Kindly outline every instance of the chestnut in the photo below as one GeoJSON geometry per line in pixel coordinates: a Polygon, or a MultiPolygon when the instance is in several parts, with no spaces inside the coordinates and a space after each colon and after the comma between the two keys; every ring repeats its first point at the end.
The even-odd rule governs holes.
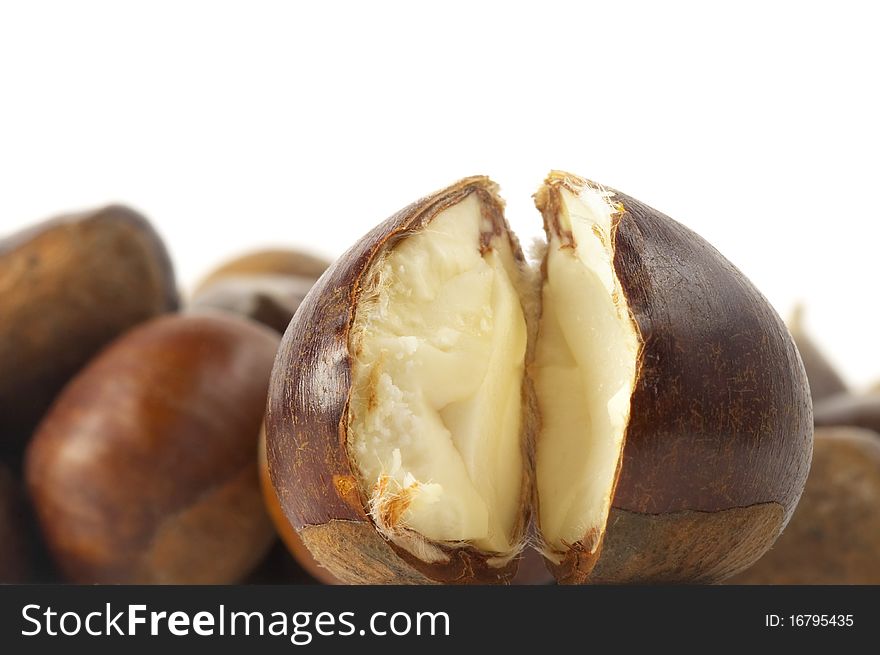
{"type": "Polygon", "coordinates": [[[265,431],[261,430],[258,455],[258,468],[261,487],[266,508],[279,536],[289,553],[302,570],[315,580],[324,584],[332,585],[341,583],[329,571],[318,563],[305,546],[297,533],[286,519],[279,503],[277,495],[269,477],[268,464],[266,453],[265,431]]]}
{"type": "Polygon", "coordinates": [[[841,426],[851,426],[864,428],[880,434],[880,393],[855,394],[843,392],[823,399],[814,405],[814,419],[816,427],[841,426]]]}
{"type": "Polygon", "coordinates": [[[216,280],[194,295],[187,306],[190,312],[215,311],[228,312],[251,319],[269,327],[281,334],[285,331],[291,319],[315,281],[311,278],[296,276],[270,275],[245,275],[237,276],[229,275],[216,280]]]}
{"type": "Polygon", "coordinates": [[[562,583],[717,582],[751,565],[771,546],[794,511],[809,469],[812,439],[811,401],[802,362],[782,320],[741,272],[694,232],[631,197],[568,173],[552,172],[535,197],[549,241],[538,270],[529,267],[506,222],[496,185],[485,177],[470,177],[408,206],[368,233],[335,263],[310,291],[285,333],[272,373],[266,419],[269,471],[283,511],[315,558],[342,581],[354,583],[506,583],[512,580],[534,519],[537,543],[556,579],[562,583]]]}
{"type": "Polygon", "coordinates": [[[812,466],[806,487],[796,511],[786,529],[773,548],[752,567],[729,581],[736,584],[880,584],[880,435],[860,428],[816,428],[812,466]]]}
{"type": "Polygon", "coordinates": [[[188,305],[190,311],[217,310],[231,312],[257,321],[281,333],[285,331],[293,315],[312,286],[329,265],[325,259],[297,250],[264,250],[247,254],[221,265],[206,277],[197,287],[188,305]]]}
{"type": "Polygon", "coordinates": [[[26,481],[44,537],[57,564],[67,579],[80,583],[146,583],[191,584],[238,582],[260,562],[274,539],[274,530],[264,508],[258,478],[256,454],[270,371],[278,342],[276,333],[251,321],[224,315],[185,316],[173,315],[153,320],[126,333],[90,362],[65,388],[37,430],[26,456],[26,481]]]}
{"type": "Polygon", "coordinates": [[[30,558],[29,539],[25,517],[24,502],[18,481],[4,465],[0,462],[0,584],[28,582],[30,576],[32,563],[30,558]]]}
{"type": "Polygon", "coordinates": [[[799,304],[795,309],[789,321],[789,328],[803,362],[809,383],[812,397],[814,404],[828,397],[847,392],[848,387],[840,374],[816,344],[804,326],[804,309],[799,304]]]}
{"type": "Polygon", "coordinates": [[[6,373],[0,377],[0,449],[17,456],[31,432],[65,382],[109,341],[136,324],[177,307],[178,299],[171,263],[162,241],[144,217],[125,206],[112,206],[55,218],[0,241],[0,295],[3,299],[3,319],[0,323],[0,369],[6,373]]]}
{"type": "Polygon", "coordinates": [[[319,256],[304,251],[292,249],[267,249],[247,253],[224,263],[205,276],[200,283],[196,285],[193,295],[197,295],[203,290],[219,280],[228,277],[239,278],[249,276],[259,276],[263,275],[306,278],[313,281],[318,279],[329,266],[330,262],[319,256]]]}

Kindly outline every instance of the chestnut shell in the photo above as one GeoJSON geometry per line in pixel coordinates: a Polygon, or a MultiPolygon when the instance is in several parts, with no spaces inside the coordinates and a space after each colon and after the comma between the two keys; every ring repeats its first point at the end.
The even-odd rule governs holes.
{"type": "Polygon", "coordinates": [[[259,477],[262,491],[267,511],[284,546],[289,557],[301,568],[303,577],[308,576],[318,582],[330,585],[341,583],[325,568],[318,563],[303,543],[298,534],[290,524],[284,514],[269,476],[268,463],[266,452],[265,431],[261,431],[258,456],[259,477]]]}
{"type": "Polygon", "coordinates": [[[3,299],[3,319],[0,323],[0,417],[0,449],[17,455],[62,386],[107,343],[138,323],[177,308],[178,299],[170,257],[157,234],[143,216],[125,207],[113,205],[97,210],[62,216],[45,222],[0,241],[0,295],[3,299]]]}
{"type": "Polygon", "coordinates": [[[67,579],[79,583],[232,583],[238,581],[260,562],[275,536],[264,508],[258,480],[256,453],[269,376],[278,338],[272,330],[234,316],[171,316],[156,319],[132,330],[101,353],[66,387],[37,431],[27,453],[26,470],[28,487],[48,548],[67,579]]]}

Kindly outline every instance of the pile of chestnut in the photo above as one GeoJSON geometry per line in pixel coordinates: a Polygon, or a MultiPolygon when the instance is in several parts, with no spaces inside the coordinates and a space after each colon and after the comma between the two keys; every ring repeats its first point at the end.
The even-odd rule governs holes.
{"type": "Polygon", "coordinates": [[[231,262],[208,275],[182,306],[170,258],[160,238],[144,217],[123,206],[110,207],[52,219],[0,242],[0,582],[151,583],[201,584],[333,581],[326,572],[315,565],[275,509],[276,500],[258,458],[262,422],[271,369],[281,334],[300,302],[329,262],[300,252],[284,250],[260,251],[231,262]],[[292,553],[277,544],[276,524],[292,553]]]}
{"type": "MultiPolygon", "coordinates": [[[[805,333],[798,315],[788,323],[799,374],[808,377],[814,412],[809,420],[809,396],[803,399],[808,430],[815,426],[811,466],[808,445],[801,450],[810,476],[787,492],[786,507],[747,521],[774,521],[755,564],[741,571],[748,555],[700,554],[704,575],[669,577],[695,550],[684,542],[705,528],[702,517],[718,513],[710,541],[741,532],[738,503],[694,509],[638,507],[625,476],[651,469],[650,459],[640,461],[638,425],[653,429],[663,421],[636,415],[658,395],[664,388],[649,376],[663,370],[663,329],[656,306],[646,308],[634,281],[630,287],[622,265],[614,299],[626,294],[642,349],[631,392],[642,404],[632,411],[628,450],[622,450],[606,517],[610,529],[602,546],[577,541],[548,568],[537,548],[517,557],[519,574],[497,575],[470,545],[412,540],[379,523],[350,462],[335,451],[355,442],[346,437],[350,370],[338,374],[342,352],[314,349],[312,330],[349,329],[375,254],[426,228],[433,205],[444,211],[471,193],[481,194],[483,216],[498,220],[493,232],[478,234],[484,248],[507,229],[487,181],[463,181],[440,195],[415,203],[366,236],[324,276],[331,262],[293,249],[255,251],[216,268],[182,300],[168,252],[152,225],[137,212],[119,205],[55,218],[0,240],[0,583],[52,582],[134,584],[324,583],[394,581],[485,582],[489,574],[506,583],[541,583],[560,582],[701,581],[743,584],[880,584],[880,390],[856,395],[805,333]],[[317,427],[309,411],[325,411],[317,392],[341,397],[337,414],[317,427]],[[281,362],[285,379],[272,381],[268,457],[265,419],[273,369],[281,362]],[[335,528],[300,537],[303,528],[322,527],[318,517],[335,528]],[[630,568],[655,557],[650,574],[630,568]],[[663,557],[685,558],[666,566],[663,557]]],[[[561,252],[570,247],[571,232],[555,224],[569,178],[547,186],[543,212],[561,252]]],[[[659,221],[665,240],[690,237],[622,193],[626,210],[659,221]]],[[[625,239],[635,257],[652,236],[622,222],[614,225],[613,238],[625,239]]],[[[525,534],[536,519],[525,511],[515,527],[524,544],[540,541],[525,534]]],[[[710,412],[702,408],[679,420],[712,429],[710,412]]],[[[697,402],[680,397],[680,405],[666,407],[673,423],[697,402]]],[[[667,282],[646,277],[647,266],[632,278],[655,292],[667,282]]],[[[707,352],[705,361],[726,376],[737,376],[707,352]]],[[[718,420],[726,426],[753,419],[745,412],[718,420]]],[[[522,498],[535,497],[537,488],[524,476],[522,498]]],[[[710,268],[730,277],[732,268],[713,259],[710,268]]],[[[725,487],[718,495],[736,499],[747,491],[725,487]]],[[[693,252],[712,259],[718,253],[698,243],[693,252]]],[[[730,475],[731,485],[747,484],[749,475],[730,475]]],[[[382,510],[396,521],[407,508],[382,510]]],[[[511,262],[523,259],[514,242],[511,262]]],[[[675,304],[658,308],[674,315],[675,304]]],[[[679,395],[690,387],[670,386],[679,395]]],[[[648,453],[651,434],[641,442],[648,453]]]]}

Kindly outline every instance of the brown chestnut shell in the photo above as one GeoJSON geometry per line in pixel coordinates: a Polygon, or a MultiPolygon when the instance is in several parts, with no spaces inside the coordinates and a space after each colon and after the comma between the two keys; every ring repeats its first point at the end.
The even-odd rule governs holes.
{"type": "Polygon", "coordinates": [[[266,453],[265,431],[263,429],[260,436],[258,459],[259,474],[261,487],[267,511],[274,524],[278,534],[289,554],[303,571],[315,580],[324,584],[332,585],[341,583],[333,575],[314,558],[285,516],[270,478],[266,453]]]}
{"type": "Polygon", "coordinates": [[[178,299],[170,257],[157,234],[143,216],[125,207],[113,205],[97,210],[62,216],[45,222],[0,241],[0,295],[3,299],[3,319],[0,323],[0,391],[0,449],[17,454],[61,387],[101,348],[129,328],[154,316],[177,309],[178,299]]]}
{"type": "Polygon", "coordinates": [[[155,319],[131,331],[103,351],[66,387],[38,430],[28,450],[26,465],[27,483],[47,545],[67,579],[81,583],[234,583],[261,561],[275,534],[264,508],[258,478],[256,455],[269,375],[278,340],[274,332],[254,323],[230,316],[171,316],[155,319]]]}

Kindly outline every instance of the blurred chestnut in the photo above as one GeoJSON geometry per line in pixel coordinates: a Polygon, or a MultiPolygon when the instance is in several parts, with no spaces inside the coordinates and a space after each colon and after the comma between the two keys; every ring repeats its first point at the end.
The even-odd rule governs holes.
{"type": "Polygon", "coordinates": [[[880,584],[880,435],[857,428],[816,428],[812,466],[803,495],[792,519],[774,547],[753,566],[729,581],[735,584],[880,584]]]}
{"type": "Polygon", "coordinates": [[[248,253],[230,260],[219,266],[206,276],[195,287],[193,295],[198,295],[201,291],[224,277],[259,276],[263,275],[307,278],[313,281],[318,279],[329,266],[330,262],[323,258],[303,251],[291,249],[266,249],[248,253]]]}
{"type": "Polygon", "coordinates": [[[800,354],[809,382],[811,394],[814,404],[824,399],[847,391],[847,385],[841,376],[804,327],[804,308],[799,305],[795,309],[789,322],[788,326],[800,354]]]}
{"type": "Polygon", "coordinates": [[[57,217],[0,241],[0,297],[4,298],[0,328],[0,434],[0,450],[17,454],[64,383],[109,341],[136,324],[177,307],[178,300],[171,263],[160,238],[143,216],[123,206],[111,206],[101,209],[57,217]]]}
{"type": "Polygon", "coordinates": [[[62,572],[71,581],[82,583],[232,583],[240,580],[262,560],[275,535],[263,503],[258,477],[256,455],[269,375],[279,336],[270,330],[247,320],[225,315],[177,316],[158,318],[131,331],[109,346],[70,382],[40,425],[28,450],[26,465],[27,484],[48,546],[62,572]]]}
{"type": "Polygon", "coordinates": [[[814,420],[816,426],[849,426],[860,427],[880,433],[880,393],[874,392],[861,395],[848,393],[842,393],[828,397],[816,403],[814,407],[814,420]]]}
{"type": "Polygon", "coordinates": [[[284,332],[297,309],[314,283],[313,278],[277,275],[228,275],[220,278],[204,287],[193,296],[188,306],[189,311],[200,312],[205,310],[230,312],[254,320],[275,330],[279,333],[284,332]]]}

